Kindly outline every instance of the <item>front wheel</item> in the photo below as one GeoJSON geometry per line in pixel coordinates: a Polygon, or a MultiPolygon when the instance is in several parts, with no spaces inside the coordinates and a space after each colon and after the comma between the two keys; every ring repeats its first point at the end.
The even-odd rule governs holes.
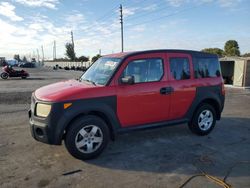
{"type": "Polygon", "coordinates": [[[4,79],[8,79],[9,75],[5,72],[4,72],[2,73],[1,74],[1,78],[4,79]]]}
{"type": "Polygon", "coordinates": [[[194,133],[201,136],[209,134],[213,129],[215,125],[216,121],[216,114],[214,109],[211,105],[207,104],[202,104],[196,111],[191,121],[188,125],[189,125],[190,130],[194,133]]]}
{"type": "Polygon", "coordinates": [[[105,122],[100,118],[96,116],[90,115],[79,118],[73,122],[70,126],[70,127],[66,133],[65,141],[65,145],[69,153],[73,156],[78,159],[85,160],[94,158],[101,154],[101,153],[107,145],[109,140],[109,130],[105,122]]]}

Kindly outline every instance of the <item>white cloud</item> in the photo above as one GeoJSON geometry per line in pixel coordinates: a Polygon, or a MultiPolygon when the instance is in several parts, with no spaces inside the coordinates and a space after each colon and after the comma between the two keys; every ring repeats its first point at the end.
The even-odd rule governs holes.
{"type": "Polygon", "coordinates": [[[0,31],[1,41],[0,46],[1,52],[2,54],[1,55],[18,53],[25,53],[30,49],[32,45],[35,46],[38,41],[36,40],[31,40],[36,34],[36,32],[32,30],[26,29],[25,27],[21,26],[18,27],[14,25],[0,19],[0,23],[1,27],[0,31]]]}
{"type": "Polygon", "coordinates": [[[124,7],[123,10],[123,16],[126,17],[130,16],[135,14],[136,10],[137,10],[139,9],[135,7],[131,8],[124,7]]]}
{"type": "Polygon", "coordinates": [[[59,2],[59,0],[14,0],[17,2],[27,6],[34,7],[44,7],[52,9],[56,9],[56,6],[59,2]]]}
{"type": "Polygon", "coordinates": [[[85,20],[85,19],[84,15],[80,13],[77,11],[73,11],[73,13],[66,15],[65,16],[65,24],[68,28],[69,27],[74,30],[77,29],[79,29],[84,24],[85,20]]]}
{"type": "Polygon", "coordinates": [[[36,48],[40,49],[41,45],[44,45],[45,58],[52,58],[52,44],[55,39],[57,42],[57,47],[58,53],[61,57],[64,53],[64,46],[67,41],[67,38],[70,39],[70,29],[65,26],[61,26],[57,27],[44,16],[33,16],[30,22],[20,25],[10,23],[4,20],[0,19],[0,23],[1,27],[0,32],[1,39],[0,46],[1,52],[0,56],[5,56],[8,58],[12,58],[14,54],[18,53],[22,56],[32,54],[32,51],[36,50],[36,48]]]}
{"type": "Polygon", "coordinates": [[[142,10],[149,11],[153,11],[157,9],[158,7],[158,5],[156,4],[152,4],[143,8],[142,9],[142,10]]]}
{"type": "Polygon", "coordinates": [[[218,6],[224,7],[226,8],[235,6],[236,5],[242,1],[243,0],[166,0],[168,4],[174,7],[179,7],[185,4],[192,3],[200,4],[203,3],[216,3],[220,5],[218,6]]]}
{"type": "Polygon", "coordinates": [[[116,28],[120,26],[116,19],[103,22],[94,22],[95,26],[91,23],[87,24],[83,14],[74,11],[69,16],[62,17],[64,25],[57,25],[47,17],[39,14],[27,18],[25,23],[21,25],[17,24],[13,24],[7,21],[0,19],[0,25],[4,28],[0,30],[1,41],[0,46],[1,52],[0,56],[5,56],[8,58],[12,58],[14,54],[18,53],[22,56],[25,55],[30,57],[37,48],[40,50],[42,44],[44,47],[45,58],[52,58],[53,41],[56,40],[57,50],[57,57],[65,57],[65,44],[71,40],[70,31],[73,30],[75,42],[75,48],[77,56],[83,55],[94,55],[98,52],[99,48],[103,48],[103,53],[111,53],[113,48],[115,51],[119,46],[119,33],[116,28]],[[107,43],[108,40],[113,41],[107,43]]]}
{"type": "Polygon", "coordinates": [[[242,1],[240,0],[218,0],[218,4],[219,3],[221,7],[226,7],[224,8],[231,7],[232,7],[236,5],[242,1]]]}
{"type": "Polygon", "coordinates": [[[74,14],[72,14],[67,17],[66,20],[67,22],[76,23],[78,24],[84,22],[84,16],[82,14],[78,13],[74,14]]]}
{"type": "Polygon", "coordinates": [[[137,26],[136,26],[130,29],[133,31],[136,32],[141,32],[145,31],[145,25],[139,25],[137,26]]]}
{"type": "Polygon", "coordinates": [[[7,2],[1,2],[0,5],[0,14],[6,17],[7,17],[13,21],[21,21],[24,19],[21,17],[16,15],[15,10],[15,6],[14,6],[11,4],[7,2]]]}
{"type": "Polygon", "coordinates": [[[170,5],[174,7],[178,7],[190,1],[188,0],[167,0],[167,1],[170,5]]]}

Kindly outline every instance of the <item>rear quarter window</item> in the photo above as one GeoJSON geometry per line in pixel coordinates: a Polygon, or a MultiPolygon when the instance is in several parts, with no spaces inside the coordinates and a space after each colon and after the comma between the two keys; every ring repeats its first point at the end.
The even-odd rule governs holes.
{"type": "Polygon", "coordinates": [[[212,58],[200,57],[196,57],[193,59],[194,73],[195,78],[206,78],[219,77],[221,74],[220,67],[219,63],[218,58],[212,58]]]}

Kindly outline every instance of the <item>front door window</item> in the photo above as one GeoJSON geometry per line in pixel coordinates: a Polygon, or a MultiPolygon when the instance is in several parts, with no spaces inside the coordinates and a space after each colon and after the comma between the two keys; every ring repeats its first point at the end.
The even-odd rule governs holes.
{"type": "Polygon", "coordinates": [[[122,76],[124,77],[127,76],[134,76],[135,82],[136,83],[151,82],[158,81],[162,78],[163,74],[163,60],[159,58],[154,58],[150,59],[144,59],[131,61],[125,69],[122,76]]]}

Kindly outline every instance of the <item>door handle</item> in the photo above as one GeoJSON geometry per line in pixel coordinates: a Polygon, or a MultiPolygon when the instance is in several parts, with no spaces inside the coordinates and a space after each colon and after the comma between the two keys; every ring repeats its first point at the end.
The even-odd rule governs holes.
{"type": "Polygon", "coordinates": [[[160,89],[160,94],[162,94],[166,95],[170,94],[174,91],[173,87],[164,87],[160,89]]]}

